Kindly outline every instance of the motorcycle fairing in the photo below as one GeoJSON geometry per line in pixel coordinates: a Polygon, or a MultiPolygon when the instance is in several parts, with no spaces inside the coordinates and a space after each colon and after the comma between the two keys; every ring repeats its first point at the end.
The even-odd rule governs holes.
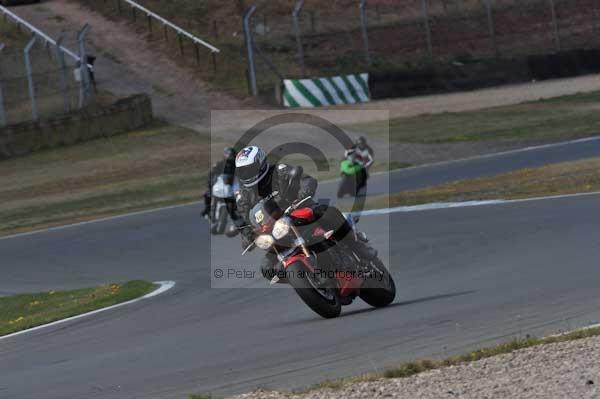
{"type": "Polygon", "coordinates": [[[304,208],[301,208],[293,211],[291,214],[292,217],[300,219],[307,221],[311,221],[314,220],[314,213],[312,209],[308,207],[304,208]]]}

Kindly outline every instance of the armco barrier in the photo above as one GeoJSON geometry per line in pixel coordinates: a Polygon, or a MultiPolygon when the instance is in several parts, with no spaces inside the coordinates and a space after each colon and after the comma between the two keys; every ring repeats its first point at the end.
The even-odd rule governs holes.
{"type": "Polygon", "coordinates": [[[105,108],[89,110],[35,122],[25,122],[0,128],[0,159],[24,155],[38,150],[73,144],[102,137],[107,137],[137,129],[147,125],[153,121],[152,104],[149,96],[142,94],[123,99],[105,108]]]}
{"type": "Polygon", "coordinates": [[[366,72],[361,74],[345,75],[332,77],[305,79],[288,79],[284,80],[283,94],[282,93],[284,107],[316,107],[360,103],[370,101],[369,80],[369,76],[366,72]]]}

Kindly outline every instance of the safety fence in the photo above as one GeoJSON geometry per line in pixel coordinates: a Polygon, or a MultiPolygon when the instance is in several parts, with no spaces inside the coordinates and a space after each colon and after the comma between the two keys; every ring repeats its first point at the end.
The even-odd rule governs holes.
{"type": "Polygon", "coordinates": [[[63,45],[63,38],[54,39],[39,30],[20,18],[5,14],[9,17],[0,20],[0,31],[2,32],[0,56],[0,126],[41,119],[74,111],[95,103],[97,90],[90,60],[86,53],[85,38],[90,27],[86,27],[78,34],[79,55],[63,45]],[[87,61],[88,68],[79,68],[81,54],[87,61]]]}
{"type": "MultiPolygon", "coordinates": [[[[283,78],[305,78],[313,76],[334,76],[369,71],[373,81],[376,75],[391,74],[442,64],[464,65],[480,60],[517,57],[580,48],[600,47],[600,1],[594,0],[338,0],[327,2],[320,0],[244,0],[225,2],[218,0],[193,1],[189,0],[136,0],[144,7],[171,21],[197,37],[208,38],[221,52],[197,55],[194,44],[163,34],[145,20],[122,8],[120,17],[127,17],[149,33],[149,40],[166,42],[170,51],[189,61],[201,78],[218,87],[254,93],[272,93],[274,87],[280,85],[283,78]]],[[[78,0],[110,16],[119,16],[118,0],[78,0]]]]}
{"type": "Polygon", "coordinates": [[[149,31],[152,32],[152,20],[158,21],[162,25],[165,30],[169,28],[173,30],[179,38],[184,37],[192,41],[195,45],[202,46],[217,54],[220,50],[206,41],[201,39],[184,29],[175,24],[143,6],[131,0],[117,0],[117,9],[120,13],[122,9],[121,2],[122,1],[131,7],[133,18],[136,18],[137,11],[139,11],[146,16],[149,31]]]}
{"type": "Polygon", "coordinates": [[[190,3],[195,7],[204,7],[200,2],[186,0],[182,1],[168,2],[163,0],[153,1],[111,0],[78,0],[90,9],[100,12],[109,18],[127,20],[135,27],[137,32],[145,36],[157,51],[165,52],[189,68],[192,74],[221,89],[237,92],[246,87],[245,62],[243,56],[240,38],[234,35],[230,38],[219,36],[224,30],[214,21],[205,25],[202,21],[194,20],[194,24],[189,23],[195,15],[188,12],[190,3]],[[174,15],[186,18],[170,18],[174,15]]]}
{"type": "Polygon", "coordinates": [[[433,68],[438,63],[462,65],[488,59],[508,58],[600,46],[600,2],[595,0],[374,0],[337,1],[326,3],[308,0],[301,0],[288,6],[288,14],[265,18],[263,13],[269,13],[269,5],[259,2],[250,15],[248,34],[252,35],[254,59],[248,69],[255,68],[257,91],[266,90],[279,81],[279,74],[288,77],[325,76],[368,70],[378,75],[396,75],[420,68],[433,68]]]}

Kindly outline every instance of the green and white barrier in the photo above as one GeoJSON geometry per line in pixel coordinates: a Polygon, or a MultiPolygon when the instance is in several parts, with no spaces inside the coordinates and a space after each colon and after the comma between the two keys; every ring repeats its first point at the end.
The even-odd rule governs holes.
{"type": "Polygon", "coordinates": [[[302,79],[288,79],[284,80],[283,98],[284,106],[292,108],[297,107],[316,107],[360,103],[370,101],[369,85],[368,81],[370,76],[366,73],[361,74],[345,75],[326,78],[302,79]]]}

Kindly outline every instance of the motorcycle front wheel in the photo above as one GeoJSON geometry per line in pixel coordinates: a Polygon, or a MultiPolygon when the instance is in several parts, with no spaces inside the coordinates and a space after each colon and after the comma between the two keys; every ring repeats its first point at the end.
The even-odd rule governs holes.
{"type": "Polygon", "coordinates": [[[211,234],[216,235],[223,234],[227,225],[227,220],[228,216],[224,205],[218,201],[213,200],[212,208],[211,223],[211,234]]]}
{"type": "Polygon", "coordinates": [[[220,209],[218,218],[217,222],[217,226],[216,231],[217,229],[217,234],[222,234],[224,233],[227,226],[228,219],[228,215],[226,209],[227,208],[223,209],[220,209]]]}
{"type": "Polygon", "coordinates": [[[338,289],[334,287],[325,288],[321,287],[314,274],[309,272],[305,266],[300,262],[295,262],[287,268],[287,272],[289,284],[293,287],[302,300],[316,313],[325,318],[334,318],[339,316],[341,312],[341,304],[338,289]]]}

